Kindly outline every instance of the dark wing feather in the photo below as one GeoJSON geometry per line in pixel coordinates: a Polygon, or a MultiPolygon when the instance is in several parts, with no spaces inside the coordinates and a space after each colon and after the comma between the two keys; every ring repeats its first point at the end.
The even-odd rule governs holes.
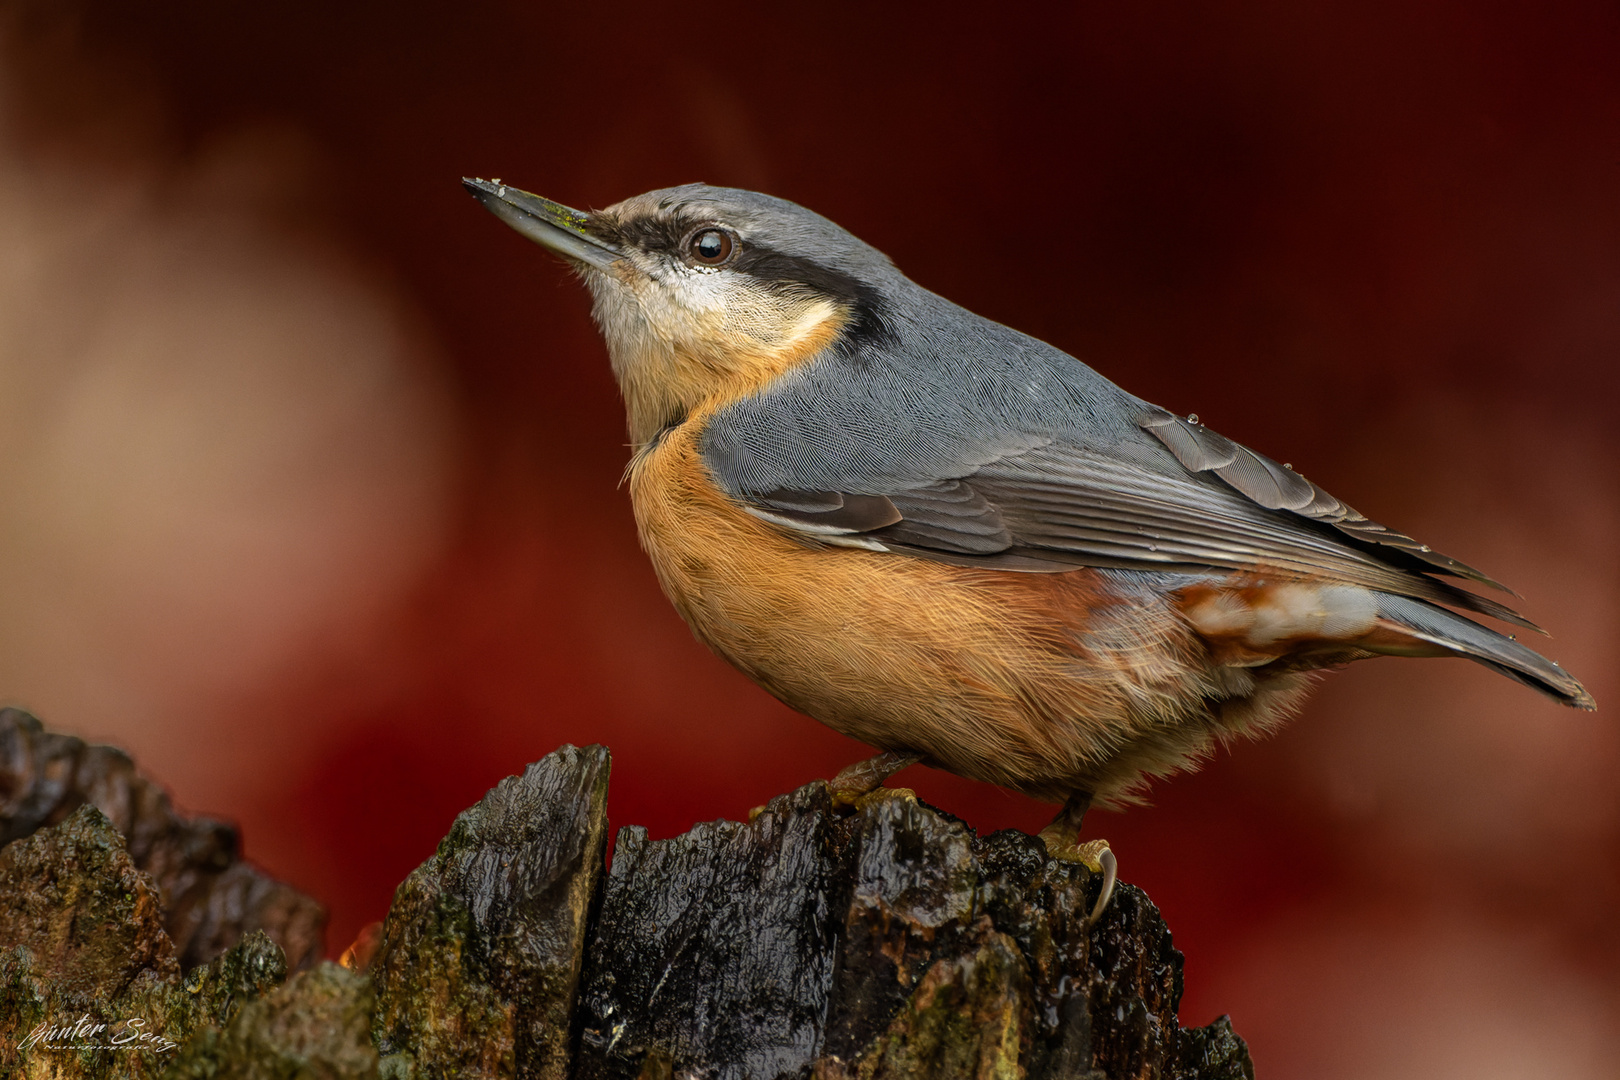
{"type": "Polygon", "coordinates": [[[903,519],[885,533],[900,542],[924,548],[977,556],[993,555],[1013,547],[1014,540],[999,509],[974,484],[961,480],[950,480],[894,493],[893,500],[903,519]]]}
{"type": "Polygon", "coordinates": [[[1337,532],[1305,517],[1260,506],[1234,489],[1153,473],[1131,463],[1065,447],[1050,446],[985,466],[970,481],[999,507],[1017,546],[1094,553],[1116,559],[1132,559],[1141,568],[1193,565],[1241,570],[1271,569],[1332,578],[1386,592],[1457,606],[1528,627],[1529,623],[1509,608],[1393,562],[1384,551],[1346,542],[1337,532]]]}
{"type": "Polygon", "coordinates": [[[1512,591],[1476,569],[1367,518],[1290,469],[1199,425],[1160,409],[1153,409],[1139,425],[1162,442],[1185,468],[1195,472],[1210,471],[1262,507],[1289,511],[1333,526],[1354,540],[1394,548],[1424,564],[1423,572],[1436,572],[1473,580],[1507,592],[1512,591]]]}
{"type": "Polygon", "coordinates": [[[766,516],[783,524],[802,526],[821,534],[849,534],[870,532],[903,521],[903,514],[890,499],[881,495],[860,495],[838,492],[776,489],[747,500],[766,516]]]}

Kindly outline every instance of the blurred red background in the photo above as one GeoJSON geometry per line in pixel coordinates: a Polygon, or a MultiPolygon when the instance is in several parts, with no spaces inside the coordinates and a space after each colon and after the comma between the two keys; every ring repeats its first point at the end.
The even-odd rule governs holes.
{"type": "MultiPolygon", "coordinates": [[[[988,8],[377,3],[18,0],[5,8],[0,163],[0,692],[59,729],[123,745],[188,808],[238,820],[251,858],[330,905],[332,951],[385,911],[394,887],[485,788],[566,740],[614,749],[611,818],[669,836],[839,769],[865,749],[780,706],[698,646],[657,591],[617,483],[627,456],[620,405],[581,290],[561,267],[478,208],[457,178],[492,175],[580,207],[691,179],[763,189],[805,203],[879,246],[926,287],[1069,350],[1131,389],[1293,465],[1358,508],[1509,581],[1602,705],[1617,700],[1620,492],[1620,15],[1611,3],[1080,5],[990,13],[988,8]]],[[[1185,1021],[1230,1012],[1266,1077],[1612,1077],[1620,1060],[1620,744],[1611,715],[1568,712],[1472,664],[1383,660],[1330,676],[1286,733],[1156,788],[1153,807],[1090,819],[1165,913],[1187,958],[1185,1021]]],[[[915,768],[898,779],[978,827],[1039,827],[1050,809],[1001,791],[915,768]]]]}

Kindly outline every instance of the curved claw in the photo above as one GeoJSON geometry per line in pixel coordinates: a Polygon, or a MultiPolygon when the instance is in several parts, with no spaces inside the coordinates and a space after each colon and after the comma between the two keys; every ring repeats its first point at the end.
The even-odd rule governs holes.
{"type": "Polygon", "coordinates": [[[1109,903],[1117,882],[1117,861],[1106,840],[1100,839],[1077,843],[1060,823],[1055,823],[1040,834],[1052,858],[1081,863],[1095,873],[1102,874],[1103,880],[1099,894],[1085,923],[1088,927],[1096,925],[1109,903]]]}
{"type": "Polygon", "coordinates": [[[1111,899],[1117,880],[1117,861],[1111,850],[1106,847],[1106,842],[1098,841],[1104,845],[1098,858],[1103,876],[1103,883],[1097,899],[1087,919],[1087,928],[1094,926],[1100,919],[1111,899]]]}

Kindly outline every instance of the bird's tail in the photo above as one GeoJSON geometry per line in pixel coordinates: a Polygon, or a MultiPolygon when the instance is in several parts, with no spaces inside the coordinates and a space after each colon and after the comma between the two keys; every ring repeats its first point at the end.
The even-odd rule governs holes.
{"type": "MultiPolygon", "coordinates": [[[[1587,710],[1595,709],[1595,701],[1578,681],[1558,665],[1518,642],[1469,619],[1422,601],[1383,593],[1376,593],[1379,615],[1386,629],[1395,631],[1454,655],[1466,657],[1530,686],[1566,705],[1587,710]]],[[[1377,651],[1398,654],[1404,650],[1398,643],[1386,648],[1371,646],[1377,651]]]]}

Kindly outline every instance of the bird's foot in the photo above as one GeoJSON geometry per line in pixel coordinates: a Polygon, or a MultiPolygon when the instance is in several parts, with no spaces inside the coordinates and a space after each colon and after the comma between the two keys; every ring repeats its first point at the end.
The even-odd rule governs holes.
{"type": "MultiPolygon", "coordinates": [[[[892,800],[903,800],[916,801],[915,791],[908,788],[889,787],[880,785],[864,793],[858,793],[848,789],[843,790],[833,789],[833,804],[835,809],[851,809],[858,811],[876,803],[892,800]]],[[[751,824],[767,809],[768,805],[758,805],[749,811],[747,819],[751,824]]]]}
{"type": "Polygon", "coordinates": [[[1064,828],[1060,820],[1050,825],[1039,834],[1050,857],[1063,861],[1080,863],[1103,878],[1100,892],[1087,919],[1087,926],[1096,924],[1110,901],[1117,881],[1117,861],[1106,840],[1098,839],[1080,843],[1073,830],[1064,828]]]}
{"type": "MultiPolygon", "coordinates": [[[[876,793],[889,790],[883,788],[884,781],[893,774],[921,760],[921,755],[895,751],[889,751],[846,767],[828,783],[834,806],[859,807],[867,801],[869,796],[883,798],[876,793]]],[[[906,797],[916,797],[907,789],[893,789],[895,793],[903,792],[906,797]]]]}
{"type": "Polygon", "coordinates": [[[908,788],[880,786],[856,798],[851,805],[857,810],[863,810],[869,806],[879,803],[896,800],[916,802],[916,795],[914,790],[908,788]]]}

